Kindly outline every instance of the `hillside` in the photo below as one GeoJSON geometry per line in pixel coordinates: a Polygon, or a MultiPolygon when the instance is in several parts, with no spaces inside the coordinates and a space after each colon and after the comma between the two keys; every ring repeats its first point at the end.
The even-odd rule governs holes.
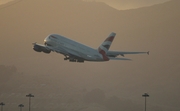
{"type": "MultiPolygon", "coordinates": [[[[26,93],[33,93],[37,95],[38,99],[36,100],[39,110],[48,110],[47,106],[43,109],[42,100],[44,104],[55,104],[51,106],[52,110],[71,110],[64,107],[69,107],[62,104],[63,102],[59,102],[61,98],[56,96],[61,93],[69,95],[70,98],[83,97],[82,89],[86,88],[88,92],[98,88],[104,91],[106,96],[105,100],[109,102],[120,103],[124,100],[133,107],[138,110],[140,110],[144,104],[144,100],[141,96],[144,92],[148,92],[151,97],[147,99],[151,109],[155,111],[160,109],[164,111],[172,110],[175,111],[179,111],[180,94],[179,86],[180,52],[179,48],[180,24],[179,22],[180,18],[179,0],[174,0],[162,4],[130,10],[120,11],[114,9],[103,3],[95,2],[84,2],[80,0],[55,0],[51,1],[47,0],[25,0],[0,10],[0,28],[1,46],[0,63],[4,65],[16,66],[19,72],[17,75],[10,75],[8,78],[9,82],[3,81],[3,87],[1,84],[1,100],[16,107],[15,102],[27,101],[23,98],[26,93]],[[150,51],[150,55],[128,55],[127,58],[133,58],[132,62],[124,61],[114,61],[99,63],[86,62],[83,64],[70,63],[64,60],[62,55],[54,53],[48,54],[38,53],[33,51],[32,46],[33,42],[43,43],[43,39],[48,35],[52,33],[57,33],[96,48],[99,46],[106,37],[112,31],[116,32],[117,35],[111,47],[111,50],[138,51],[150,51]],[[58,101],[65,109],[60,109],[63,107],[58,107],[58,101]],[[17,100],[20,94],[21,100],[17,100]],[[15,99],[14,97],[10,95],[16,95],[15,99]],[[9,102],[13,99],[13,103],[9,102]],[[43,87],[45,83],[47,86],[43,87]],[[31,87],[31,82],[33,83],[31,87]]],[[[81,100],[76,99],[74,100],[79,101],[80,106],[73,109],[78,110],[85,111],[94,109],[99,110],[101,109],[108,110],[113,107],[103,104],[83,104],[81,100]]],[[[78,105],[76,104],[71,104],[70,102],[71,108],[78,105]]],[[[115,105],[119,111],[122,108],[115,105]]],[[[122,110],[128,110],[124,106],[122,110]]]]}

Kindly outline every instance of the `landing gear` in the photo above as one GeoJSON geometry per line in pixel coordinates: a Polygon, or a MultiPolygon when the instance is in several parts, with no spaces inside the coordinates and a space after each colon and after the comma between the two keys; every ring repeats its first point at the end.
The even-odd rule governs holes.
{"type": "Polygon", "coordinates": [[[70,56],[65,56],[64,60],[69,60],[69,62],[78,62],[83,63],[85,61],[82,59],[77,59],[68,57],[70,56]]]}
{"type": "Polygon", "coordinates": [[[70,58],[64,58],[64,60],[68,60],[70,58]]]}
{"type": "Polygon", "coordinates": [[[67,56],[65,56],[64,60],[68,60],[71,59],[67,56]]]}
{"type": "Polygon", "coordinates": [[[76,62],[76,59],[69,59],[69,62],[76,62]]]}
{"type": "Polygon", "coordinates": [[[77,62],[83,63],[84,61],[85,60],[79,59],[78,58],[77,62]]]}
{"type": "Polygon", "coordinates": [[[70,58],[66,56],[64,59],[65,60],[69,60],[71,62],[76,62],[76,59],[72,58],[70,58]]]}

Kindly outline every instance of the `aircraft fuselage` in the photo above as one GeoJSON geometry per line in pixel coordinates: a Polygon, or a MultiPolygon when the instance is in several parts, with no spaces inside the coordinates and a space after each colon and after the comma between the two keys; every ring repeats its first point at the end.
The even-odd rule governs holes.
{"type": "Polygon", "coordinates": [[[74,58],[78,58],[80,59],[82,58],[86,60],[87,61],[104,61],[101,54],[99,53],[97,49],[92,48],[80,43],[67,38],[60,35],[54,34],[52,34],[50,35],[44,39],[44,44],[49,48],[52,50],[55,49],[56,52],[69,56],[71,55],[76,56],[78,56],[74,58]]]}

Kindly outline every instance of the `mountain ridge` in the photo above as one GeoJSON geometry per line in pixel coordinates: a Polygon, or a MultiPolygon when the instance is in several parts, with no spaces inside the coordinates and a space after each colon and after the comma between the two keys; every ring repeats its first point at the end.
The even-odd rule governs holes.
{"type": "MultiPolygon", "coordinates": [[[[150,97],[147,102],[156,104],[165,111],[168,111],[163,105],[171,107],[175,107],[175,111],[179,111],[179,107],[177,103],[179,103],[179,91],[178,87],[179,81],[179,66],[180,61],[179,57],[180,53],[179,51],[180,31],[179,0],[173,1],[149,7],[123,11],[119,11],[101,3],[93,2],[89,4],[85,2],[67,3],[69,2],[64,0],[52,2],[44,0],[44,2],[35,0],[26,0],[6,8],[0,11],[1,21],[0,25],[1,47],[0,52],[1,50],[0,60],[1,64],[15,65],[19,71],[24,73],[25,78],[16,76],[11,78],[12,82],[4,83],[3,85],[11,86],[14,83],[20,79],[26,89],[21,90],[26,91],[34,90],[30,83],[34,80],[37,86],[35,89],[37,92],[41,92],[41,82],[38,82],[42,79],[43,82],[52,83],[52,85],[47,88],[55,87],[59,90],[58,84],[69,84],[69,86],[79,89],[86,88],[90,90],[97,88],[104,90],[108,96],[113,95],[130,99],[133,101],[139,101],[144,102],[140,99],[141,93],[145,91],[150,92],[150,97]],[[33,52],[31,43],[36,42],[43,44],[43,40],[48,34],[55,33],[61,34],[70,38],[88,45],[94,48],[98,47],[108,35],[112,31],[117,33],[117,35],[110,50],[141,51],[150,51],[150,56],[142,55],[127,55],[127,58],[132,58],[133,62],[117,61],[112,61],[101,63],[96,63],[86,62],[83,64],[73,64],[63,60],[63,56],[56,53],[46,54],[33,52]]],[[[44,88],[43,91],[47,91],[49,93],[48,89],[44,88]]],[[[11,89],[9,93],[14,93],[11,89]]],[[[47,97],[45,100],[51,99],[47,97]]],[[[17,87],[19,83],[15,86],[17,87]]]]}

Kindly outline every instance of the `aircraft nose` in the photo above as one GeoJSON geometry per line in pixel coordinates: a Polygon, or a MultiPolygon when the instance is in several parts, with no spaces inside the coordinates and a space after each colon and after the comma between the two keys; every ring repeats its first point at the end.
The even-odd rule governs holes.
{"type": "Polygon", "coordinates": [[[47,36],[44,40],[44,43],[46,46],[49,40],[49,38],[47,36]]]}
{"type": "Polygon", "coordinates": [[[46,37],[44,40],[44,42],[46,42],[50,41],[49,37],[46,37]]]}
{"type": "Polygon", "coordinates": [[[44,41],[44,45],[51,46],[56,46],[56,43],[49,38],[49,36],[45,38],[44,41]]]}

